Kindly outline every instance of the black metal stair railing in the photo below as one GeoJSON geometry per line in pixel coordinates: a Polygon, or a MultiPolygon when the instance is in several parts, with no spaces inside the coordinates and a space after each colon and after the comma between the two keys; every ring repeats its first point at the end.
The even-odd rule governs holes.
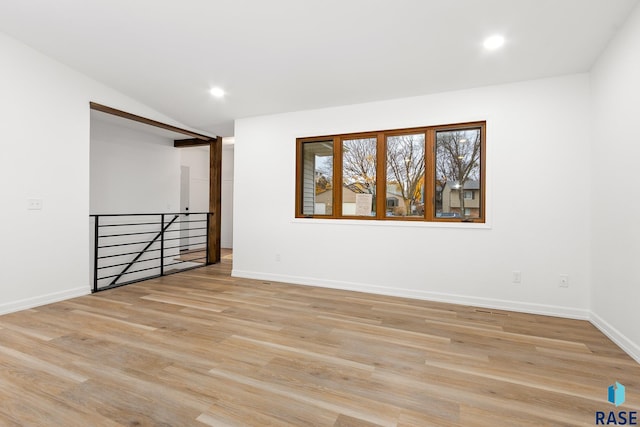
{"type": "Polygon", "coordinates": [[[213,214],[208,212],[191,213],[110,214],[89,216],[93,222],[92,245],[92,283],[92,293],[104,290],[207,265],[210,261],[208,255],[208,233],[210,221],[213,214]]]}

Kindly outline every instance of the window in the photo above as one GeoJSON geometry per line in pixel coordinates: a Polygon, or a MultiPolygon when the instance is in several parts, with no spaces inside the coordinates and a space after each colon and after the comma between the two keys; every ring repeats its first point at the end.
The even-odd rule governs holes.
{"type": "Polygon", "coordinates": [[[377,151],[377,138],[342,139],[342,215],[367,216],[376,216],[376,201],[377,151]]]}
{"type": "Polygon", "coordinates": [[[303,145],[301,162],[303,187],[302,185],[302,199],[301,212],[305,215],[333,215],[333,140],[308,143],[303,145]]]}
{"type": "Polygon", "coordinates": [[[393,135],[386,137],[386,188],[386,197],[394,197],[402,201],[395,209],[386,212],[386,216],[402,216],[419,217],[423,215],[422,208],[424,204],[425,158],[425,133],[393,135]]]}
{"type": "Polygon", "coordinates": [[[436,215],[442,217],[454,215],[463,219],[481,219],[481,206],[478,199],[474,199],[473,194],[477,191],[481,191],[481,179],[482,163],[481,159],[483,127],[479,128],[435,131],[436,157],[436,179],[442,192],[442,203],[436,210],[436,215]]]}
{"type": "Polygon", "coordinates": [[[298,138],[297,147],[296,217],[343,218],[357,219],[484,222],[484,176],[485,122],[472,123],[308,138],[298,138]]]}

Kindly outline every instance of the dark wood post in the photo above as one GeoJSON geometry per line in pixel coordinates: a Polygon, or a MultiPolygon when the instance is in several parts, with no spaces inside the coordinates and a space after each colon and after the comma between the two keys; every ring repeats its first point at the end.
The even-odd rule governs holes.
{"type": "Polygon", "coordinates": [[[222,137],[218,137],[214,140],[211,140],[210,145],[209,198],[209,212],[213,214],[209,222],[209,232],[208,247],[209,263],[216,263],[220,262],[221,256],[220,248],[221,236],[221,188],[222,156],[222,137]]]}

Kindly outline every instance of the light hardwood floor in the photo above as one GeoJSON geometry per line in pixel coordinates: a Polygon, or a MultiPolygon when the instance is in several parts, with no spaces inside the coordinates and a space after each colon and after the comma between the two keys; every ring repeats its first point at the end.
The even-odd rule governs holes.
{"type": "Polygon", "coordinates": [[[640,410],[640,366],[587,322],[507,312],[319,288],[230,278],[230,259],[220,264],[0,317],[0,426],[53,426],[285,426],[522,426],[595,425],[595,411],[640,410]],[[607,387],[616,381],[626,385],[627,402],[618,408],[607,402],[607,387]]]}

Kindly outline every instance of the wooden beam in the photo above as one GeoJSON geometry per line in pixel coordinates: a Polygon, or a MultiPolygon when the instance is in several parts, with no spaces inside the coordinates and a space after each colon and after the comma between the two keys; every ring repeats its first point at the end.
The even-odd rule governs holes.
{"type": "Polygon", "coordinates": [[[213,214],[209,222],[209,228],[208,232],[209,238],[208,257],[209,263],[216,263],[220,262],[221,256],[220,252],[221,236],[221,182],[222,160],[222,137],[218,137],[210,143],[210,160],[209,183],[209,212],[213,214]]]}
{"type": "Polygon", "coordinates": [[[189,138],[191,139],[186,139],[174,140],[174,147],[178,148],[187,147],[203,146],[207,146],[211,145],[209,140],[205,140],[193,138],[189,138]]]}
{"type": "Polygon", "coordinates": [[[217,138],[214,136],[209,136],[190,131],[185,129],[174,126],[133,114],[120,110],[92,102],[90,102],[90,108],[93,110],[99,111],[134,121],[148,125],[160,128],[192,137],[192,138],[208,142],[217,138]]]}

